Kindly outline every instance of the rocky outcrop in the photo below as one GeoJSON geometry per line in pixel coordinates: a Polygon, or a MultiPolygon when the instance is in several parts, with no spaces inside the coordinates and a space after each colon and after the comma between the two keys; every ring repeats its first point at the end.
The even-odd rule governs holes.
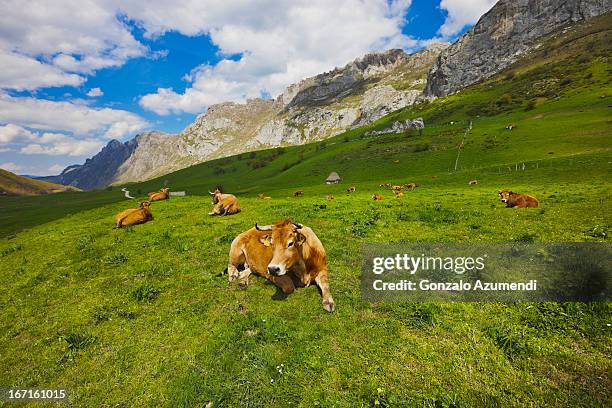
{"type": "Polygon", "coordinates": [[[491,76],[516,61],[519,56],[530,48],[539,38],[552,32],[567,24],[593,17],[611,10],[612,0],[500,0],[489,12],[482,16],[479,22],[453,44],[441,53],[428,75],[425,95],[436,97],[448,95],[491,76]]]}
{"type": "Polygon", "coordinates": [[[393,122],[391,126],[382,130],[366,132],[366,135],[371,136],[385,134],[397,133],[401,133],[406,131],[410,129],[415,129],[420,130],[425,128],[424,122],[422,118],[417,118],[413,120],[409,119],[405,121],[397,121],[393,122]]]}
{"type": "Polygon", "coordinates": [[[365,92],[361,102],[361,108],[362,116],[356,125],[361,126],[374,121],[394,111],[413,104],[422,93],[420,90],[414,90],[398,91],[390,85],[383,85],[371,88],[365,92]]]}

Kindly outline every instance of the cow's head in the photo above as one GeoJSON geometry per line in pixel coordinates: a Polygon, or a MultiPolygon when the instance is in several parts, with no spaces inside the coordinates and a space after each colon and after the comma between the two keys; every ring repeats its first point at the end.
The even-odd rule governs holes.
{"type": "Polygon", "coordinates": [[[149,209],[150,205],[150,202],[149,201],[145,201],[140,203],[140,208],[149,209]]]}
{"type": "Polygon", "coordinates": [[[300,249],[307,238],[299,231],[304,227],[300,224],[287,220],[280,221],[272,225],[262,226],[256,225],[256,230],[267,233],[260,237],[260,241],[263,245],[272,247],[273,252],[273,256],[268,266],[268,271],[271,275],[278,276],[284,275],[296,265],[303,261],[300,249]]]}
{"type": "Polygon", "coordinates": [[[169,188],[165,187],[167,188],[163,188],[161,191],[162,193],[167,194],[169,193],[169,188]]]}
{"type": "Polygon", "coordinates": [[[220,198],[221,193],[222,194],[219,188],[216,188],[214,192],[210,192],[209,190],[209,194],[211,194],[212,198],[212,203],[213,205],[218,203],[220,198]]]}
{"type": "Polygon", "coordinates": [[[500,197],[502,203],[507,203],[510,198],[510,196],[514,194],[512,191],[506,189],[504,190],[498,190],[498,194],[500,197]]]}

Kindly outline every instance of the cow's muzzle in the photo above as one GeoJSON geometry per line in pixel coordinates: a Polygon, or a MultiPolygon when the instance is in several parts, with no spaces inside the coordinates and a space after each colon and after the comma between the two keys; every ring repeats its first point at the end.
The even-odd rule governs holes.
{"type": "Polygon", "coordinates": [[[276,276],[281,276],[285,274],[285,268],[281,266],[277,265],[269,265],[268,267],[268,271],[271,275],[276,276]]]}

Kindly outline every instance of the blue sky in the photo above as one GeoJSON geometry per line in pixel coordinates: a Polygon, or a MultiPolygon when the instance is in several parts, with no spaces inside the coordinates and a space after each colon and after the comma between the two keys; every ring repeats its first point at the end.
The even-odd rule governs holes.
{"type": "Polygon", "coordinates": [[[230,100],[240,102],[253,97],[275,97],[288,85],[306,77],[340,66],[368,52],[400,47],[410,52],[425,47],[429,41],[454,41],[493,5],[494,0],[339,0],[335,2],[312,0],[246,2],[242,0],[229,0],[224,2],[187,0],[172,2],[153,0],[148,2],[124,1],[117,5],[101,0],[59,0],[52,4],[43,0],[27,0],[30,4],[3,2],[0,6],[0,63],[5,69],[0,72],[0,167],[22,174],[44,175],[58,173],[69,164],[81,163],[114,138],[124,141],[145,130],[178,133],[212,104],[230,100]],[[79,19],[71,18],[78,12],[79,19]]]}

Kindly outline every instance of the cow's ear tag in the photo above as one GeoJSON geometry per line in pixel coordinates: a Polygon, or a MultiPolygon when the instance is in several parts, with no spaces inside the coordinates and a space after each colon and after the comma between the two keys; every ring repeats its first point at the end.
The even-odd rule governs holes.
{"type": "Polygon", "coordinates": [[[271,239],[268,237],[266,237],[263,242],[264,245],[268,247],[271,246],[271,239]]]}

